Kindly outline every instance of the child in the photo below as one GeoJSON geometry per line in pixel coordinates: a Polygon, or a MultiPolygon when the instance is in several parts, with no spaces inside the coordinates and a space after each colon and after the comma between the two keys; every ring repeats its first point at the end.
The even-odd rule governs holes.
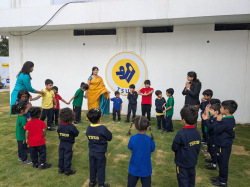
{"type": "Polygon", "coordinates": [[[206,112],[202,114],[202,118],[205,122],[205,124],[208,130],[208,150],[207,150],[210,154],[211,155],[211,159],[205,159],[205,161],[211,163],[207,165],[205,165],[205,169],[216,170],[217,155],[216,137],[213,129],[216,123],[218,123],[217,120],[218,115],[219,117],[221,105],[219,103],[211,105],[210,110],[208,105],[205,111],[206,112]],[[209,119],[209,112],[211,116],[209,119]]]}
{"type": "MultiPolygon", "coordinates": [[[[128,148],[132,154],[129,165],[128,182],[128,187],[135,187],[139,178],[141,178],[142,187],[150,187],[151,185],[152,166],[151,163],[151,154],[154,152],[155,148],[155,144],[153,134],[152,134],[149,120],[145,117],[142,116],[135,119],[134,123],[136,128],[138,132],[139,133],[131,137],[128,146],[128,148]],[[146,133],[150,129],[151,137],[147,136],[146,133]]],[[[129,131],[127,135],[131,136],[131,128],[133,124],[132,122],[129,131]]]]}
{"type": "Polygon", "coordinates": [[[73,149],[75,141],[75,137],[79,136],[79,132],[77,129],[72,123],[74,121],[75,115],[73,111],[69,108],[65,108],[60,111],[60,117],[61,125],[60,123],[57,130],[59,137],[60,141],[59,150],[59,162],[58,166],[59,168],[58,173],[61,174],[65,172],[65,176],[69,176],[70,175],[75,174],[76,170],[72,169],[71,168],[71,162],[73,154],[73,149]]]}
{"type": "Polygon", "coordinates": [[[105,177],[106,157],[106,153],[108,144],[107,141],[111,141],[112,139],[112,133],[103,125],[99,124],[101,120],[101,112],[99,109],[95,108],[94,109],[90,109],[88,113],[87,112],[87,117],[92,124],[89,125],[86,132],[87,137],[89,141],[89,153],[90,175],[90,180],[89,187],[94,187],[96,184],[96,172],[98,175],[98,186],[101,187],[110,187],[110,183],[104,183],[105,181],[105,177]]]}
{"type": "Polygon", "coordinates": [[[42,169],[46,169],[51,167],[51,164],[47,164],[46,161],[46,147],[45,143],[46,135],[46,126],[44,122],[45,121],[39,120],[39,118],[41,114],[41,109],[37,107],[30,109],[31,119],[27,124],[25,127],[26,133],[26,143],[29,144],[30,150],[30,155],[32,160],[33,166],[33,168],[37,168],[42,169]],[[40,162],[40,167],[38,161],[38,154],[39,152],[40,162]]]}
{"type": "MultiPolygon", "coordinates": [[[[201,99],[201,103],[200,107],[201,111],[201,117],[204,112],[206,108],[206,107],[209,103],[209,102],[211,99],[213,95],[213,91],[209,89],[206,90],[202,92],[204,93],[202,93],[204,97],[201,99]]],[[[202,130],[202,142],[207,142],[207,132],[205,132],[206,126],[205,127],[205,122],[202,118],[201,124],[202,130]]]]}
{"type": "Polygon", "coordinates": [[[142,95],[142,100],[141,104],[142,110],[142,116],[146,116],[145,115],[147,112],[147,117],[150,122],[151,111],[152,101],[152,94],[154,91],[154,89],[149,87],[151,86],[150,80],[145,80],[144,85],[145,83],[145,88],[142,88],[139,92],[138,90],[138,95],[142,95]]]}
{"type": "Polygon", "coordinates": [[[74,124],[77,124],[82,123],[81,118],[81,111],[84,94],[84,91],[88,90],[89,87],[87,83],[82,82],[79,89],[77,90],[75,94],[68,103],[71,103],[72,99],[73,101],[73,112],[74,110],[76,117],[75,115],[75,119],[74,124]]]}
{"type": "Polygon", "coordinates": [[[118,116],[118,122],[119,124],[121,119],[120,114],[122,110],[122,104],[123,102],[121,98],[120,97],[120,93],[117,91],[116,90],[115,95],[117,97],[112,98],[111,101],[113,101],[113,122],[115,122],[116,118],[116,112],[118,116]]]}
{"type": "Polygon", "coordinates": [[[174,132],[172,120],[172,118],[174,110],[174,99],[173,95],[174,93],[174,89],[172,88],[170,88],[166,90],[166,94],[168,98],[166,105],[166,110],[165,108],[166,116],[165,123],[163,131],[160,133],[173,132],[174,132]]]}
{"type": "Polygon", "coordinates": [[[18,115],[16,125],[16,138],[18,145],[18,157],[19,157],[18,161],[22,161],[23,164],[30,164],[32,163],[27,157],[28,150],[27,145],[25,141],[25,130],[24,128],[27,122],[26,113],[28,112],[28,108],[26,103],[25,102],[21,102],[16,105],[13,105],[12,108],[12,112],[14,113],[18,113],[18,115]]]}
{"type": "Polygon", "coordinates": [[[166,101],[164,97],[162,97],[162,92],[159,90],[158,89],[155,93],[157,97],[155,101],[156,110],[156,114],[158,126],[157,126],[156,130],[160,130],[162,125],[163,128],[165,124],[164,111],[165,113],[164,106],[166,105],[166,101]]]}
{"type": "Polygon", "coordinates": [[[198,131],[195,127],[195,125],[197,122],[198,115],[196,107],[191,105],[187,105],[182,108],[180,113],[181,115],[182,122],[185,126],[182,130],[178,131],[178,132],[173,141],[172,148],[172,149],[175,153],[175,158],[177,178],[178,180],[179,186],[195,186],[195,176],[196,174],[195,167],[197,163],[198,157],[199,152],[201,144],[200,141],[201,141],[201,137],[198,131]]]}
{"type": "Polygon", "coordinates": [[[39,99],[41,96],[42,98],[42,115],[40,119],[40,120],[44,121],[46,118],[47,115],[47,130],[53,131],[55,130],[52,125],[53,111],[53,107],[56,108],[57,106],[55,98],[55,95],[53,91],[51,90],[53,86],[53,81],[49,79],[46,79],[45,84],[46,89],[43,90],[44,94],[40,94],[36,97],[31,100],[33,101],[39,99]],[[53,104],[53,103],[55,103],[54,107],[53,104]]]}
{"type": "Polygon", "coordinates": [[[53,103],[54,105],[56,104],[57,107],[52,109],[54,110],[53,111],[52,124],[54,124],[54,118],[55,120],[55,126],[58,126],[58,118],[60,106],[60,104],[59,100],[63,101],[65,104],[70,104],[66,102],[58,93],[58,87],[54,86],[52,88],[53,93],[54,91],[56,103],[53,103]]]}
{"type": "Polygon", "coordinates": [[[136,85],[132,84],[128,87],[130,88],[130,92],[128,94],[127,98],[129,102],[128,107],[128,111],[127,118],[125,122],[126,123],[130,121],[129,118],[130,120],[131,109],[132,111],[132,115],[133,113],[132,120],[133,121],[135,119],[137,106],[137,101],[138,95],[136,91],[135,90],[135,86],[136,85]]]}
{"type": "Polygon", "coordinates": [[[218,154],[217,161],[219,168],[219,176],[210,178],[212,182],[213,185],[226,187],[227,186],[228,176],[228,169],[229,159],[231,152],[232,148],[233,140],[235,137],[235,127],[236,123],[233,115],[236,110],[237,110],[238,104],[233,100],[227,100],[222,102],[220,110],[220,113],[226,116],[222,118],[218,116],[217,121],[221,121],[220,123],[215,125],[214,128],[214,133],[216,134],[217,140],[217,144],[219,152],[218,154]]]}
{"type": "MultiPolygon", "coordinates": [[[[18,93],[17,99],[15,105],[12,106],[13,109],[13,107],[16,108],[16,105],[21,102],[25,102],[27,105],[28,110],[31,106],[31,104],[29,102],[30,95],[28,91],[26,90],[20,90],[18,93]]],[[[30,114],[28,111],[25,116],[26,116],[27,120],[31,119],[30,118],[30,114]]],[[[14,114],[13,111],[12,114],[14,114]]]]}

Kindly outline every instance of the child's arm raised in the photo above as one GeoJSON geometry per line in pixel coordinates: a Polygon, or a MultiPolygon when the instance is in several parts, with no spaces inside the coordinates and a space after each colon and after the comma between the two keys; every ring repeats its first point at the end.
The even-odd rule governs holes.
{"type": "Polygon", "coordinates": [[[31,99],[30,101],[34,101],[39,99],[41,96],[39,95],[36,97],[31,99]]]}
{"type": "Polygon", "coordinates": [[[137,93],[138,95],[142,95],[144,94],[140,91],[138,91],[137,93]]]}
{"type": "Polygon", "coordinates": [[[29,131],[27,129],[26,132],[26,144],[29,144],[28,139],[29,135],[29,131]]]}
{"type": "Polygon", "coordinates": [[[63,98],[59,99],[64,102],[64,103],[69,105],[71,103],[66,102],[63,98]]]}
{"type": "Polygon", "coordinates": [[[155,91],[153,90],[152,90],[147,93],[142,94],[145,96],[150,95],[155,91]]]}

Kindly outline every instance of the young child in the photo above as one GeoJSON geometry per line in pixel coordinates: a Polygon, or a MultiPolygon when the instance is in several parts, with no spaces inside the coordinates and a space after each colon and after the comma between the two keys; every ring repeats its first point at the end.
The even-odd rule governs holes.
{"type": "MultiPolygon", "coordinates": [[[[206,108],[206,107],[209,103],[209,102],[211,99],[213,95],[213,91],[209,89],[208,89],[204,91],[203,91],[202,95],[205,96],[201,99],[201,103],[200,107],[201,111],[201,117],[204,112],[206,108]]],[[[202,132],[202,142],[207,142],[207,132],[204,131],[208,131],[206,129],[205,122],[202,118],[201,124],[202,132]]]]}
{"type": "Polygon", "coordinates": [[[52,89],[53,93],[54,91],[56,103],[52,103],[58,107],[54,108],[53,107],[53,111],[52,124],[54,124],[54,119],[55,121],[55,126],[58,126],[58,118],[59,114],[60,104],[59,100],[63,101],[65,104],[70,104],[66,102],[58,93],[58,88],[57,86],[53,86],[52,89]]]}
{"type": "Polygon", "coordinates": [[[146,116],[145,115],[147,112],[147,117],[150,122],[151,111],[152,103],[152,94],[154,91],[154,89],[149,87],[151,86],[150,80],[145,80],[144,85],[145,83],[145,88],[142,88],[142,89],[138,91],[138,95],[142,95],[142,100],[141,104],[142,112],[142,116],[146,116]]]}
{"type": "Polygon", "coordinates": [[[75,94],[68,103],[71,103],[72,99],[73,101],[73,112],[74,110],[76,117],[75,115],[75,119],[74,124],[77,124],[82,123],[81,118],[81,111],[84,94],[84,91],[88,90],[89,87],[87,83],[82,82],[79,89],[77,90],[75,94]]]}
{"type": "Polygon", "coordinates": [[[172,118],[174,110],[174,99],[173,95],[174,93],[174,89],[172,88],[170,88],[166,90],[166,94],[168,98],[166,105],[166,108],[164,112],[166,113],[166,116],[164,128],[162,132],[160,133],[173,132],[174,132],[172,120],[172,118]]]}
{"type": "MultiPolygon", "coordinates": [[[[25,102],[27,105],[28,110],[31,106],[31,104],[29,102],[30,95],[28,91],[26,90],[20,90],[18,93],[17,99],[15,105],[12,106],[13,109],[13,106],[15,111],[15,109],[17,104],[21,102],[25,102]]],[[[30,118],[30,114],[28,111],[25,116],[26,116],[27,120],[31,119],[30,118]]],[[[12,114],[14,114],[13,111],[12,114]]]]}
{"type": "Polygon", "coordinates": [[[59,125],[57,130],[59,137],[60,141],[59,150],[59,162],[58,166],[59,168],[58,173],[60,174],[65,173],[65,177],[76,173],[76,169],[71,169],[71,162],[73,154],[73,149],[75,141],[75,137],[79,136],[79,132],[77,129],[72,123],[74,121],[75,115],[73,111],[69,108],[65,108],[60,110],[60,119],[61,123],[59,125]]]}
{"type": "Polygon", "coordinates": [[[18,145],[18,157],[19,157],[18,161],[22,161],[23,164],[30,164],[32,163],[30,160],[29,161],[27,156],[28,150],[27,145],[25,139],[25,130],[24,128],[27,122],[26,113],[28,112],[28,108],[26,103],[25,102],[21,102],[16,105],[13,105],[12,110],[12,111],[14,114],[18,113],[18,115],[16,125],[16,138],[18,145]]]}
{"type": "Polygon", "coordinates": [[[226,117],[219,117],[218,116],[217,121],[221,121],[220,123],[215,125],[214,128],[214,133],[216,134],[217,140],[217,144],[219,152],[218,154],[217,161],[219,168],[219,176],[210,178],[210,181],[211,179],[213,185],[218,186],[225,187],[227,186],[228,178],[228,170],[229,160],[232,148],[233,140],[235,137],[235,127],[236,123],[233,115],[236,110],[237,110],[238,104],[233,100],[227,100],[222,102],[220,110],[220,113],[226,117]]]}
{"type": "Polygon", "coordinates": [[[146,117],[142,116],[135,119],[135,120],[131,125],[129,131],[127,135],[131,136],[131,128],[133,124],[134,123],[138,133],[130,138],[130,140],[128,144],[128,148],[132,154],[129,165],[128,182],[128,187],[135,187],[137,183],[139,178],[141,178],[142,187],[150,187],[151,185],[152,166],[151,161],[151,154],[154,152],[155,148],[155,144],[153,135],[151,131],[151,126],[149,121],[146,117]],[[150,129],[151,137],[147,136],[146,133],[150,129]]]}
{"type": "Polygon", "coordinates": [[[120,94],[117,90],[115,93],[115,97],[110,100],[113,101],[113,122],[115,122],[116,118],[116,112],[118,116],[118,122],[119,124],[121,119],[120,114],[122,110],[122,104],[123,102],[121,98],[120,99],[120,94]]]}
{"type": "Polygon", "coordinates": [[[195,186],[195,176],[196,174],[195,167],[197,163],[198,157],[199,152],[201,144],[201,137],[197,129],[196,129],[194,124],[196,124],[198,116],[197,109],[195,106],[189,105],[187,105],[182,108],[180,113],[181,115],[182,122],[185,126],[182,130],[178,131],[173,141],[172,148],[172,149],[175,153],[175,158],[177,178],[178,180],[179,186],[195,186]]]}
{"type": "Polygon", "coordinates": [[[158,124],[156,130],[160,130],[162,125],[163,128],[165,125],[165,120],[164,116],[166,101],[164,97],[162,97],[162,92],[159,90],[158,89],[155,93],[157,97],[155,100],[156,111],[157,123],[158,124]]]}
{"type": "Polygon", "coordinates": [[[127,118],[125,122],[126,123],[130,121],[130,120],[131,110],[133,115],[132,118],[132,122],[135,119],[137,106],[137,101],[138,95],[136,91],[135,90],[135,86],[136,85],[132,84],[129,86],[130,92],[128,94],[127,98],[129,102],[128,105],[128,111],[127,118]]]}
{"type": "Polygon", "coordinates": [[[89,153],[90,175],[90,180],[89,187],[94,187],[96,184],[96,172],[98,175],[98,186],[101,187],[110,187],[110,183],[104,183],[105,181],[105,176],[106,158],[106,154],[108,143],[107,141],[111,141],[112,139],[112,133],[108,130],[106,126],[99,124],[101,120],[101,112],[99,109],[95,108],[96,109],[92,109],[87,113],[87,117],[91,123],[88,127],[86,133],[86,134],[89,141],[88,147],[89,145],[89,153]]]}
{"type": "Polygon", "coordinates": [[[211,164],[205,165],[205,169],[216,170],[217,154],[216,135],[215,137],[214,131],[213,129],[216,123],[218,123],[217,120],[218,115],[219,116],[221,107],[220,103],[216,103],[216,104],[211,105],[211,107],[208,105],[206,108],[205,113],[202,114],[202,118],[205,122],[208,132],[208,150],[207,150],[210,154],[211,155],[211,159],[205,159],[205,161],[210,163],[211,164]],[[209,112],[211,116],[209,119],[209,112]],[[210,107],[210,109],[208,108],[210,107]]]}
{"type": "Polygon", "coordinates": [[[53,112],[53,108],[55,108],[57,107],[56,103],[57,103],[55,99],[55,95],[53,91],[52,90],[53,85],[53,81],[49,79],[46,79],[45,83],[45,87],[47,87],[43,90],[44,94],[40,94],[36,97],[31,100],[33,101],[39,99],[41,96],[42,98],[42,115],[40,119],[40,120],[44,121],[46,118],[47,115],[47,130],[53,131],[56,129],[54,129],[52,124],[53,112]],[[54,107],[53,104],[53,103],[55,103],[54,107]]]}
{"type": "Polygon", "coordinates": [[[29,121],[25,127],[26,133],[26,143],[29,144],[30,150],[30,155],[32,160],[33,166],[33,168],[38,168],[38,165],[39,167],[39,169],[46,169],[51,167],[51,164],[47,164],[46,161],[46,147],[45,143],[46,135],[46,126],[44,122],[45,121],[39,120],[39,118],[41,114],[41,109],[37,107],[30,109],[31,120],[29,121]],[[38,158],[38,154],[39,152],[40,161],[40,165],[39,165],[38,158]]]}

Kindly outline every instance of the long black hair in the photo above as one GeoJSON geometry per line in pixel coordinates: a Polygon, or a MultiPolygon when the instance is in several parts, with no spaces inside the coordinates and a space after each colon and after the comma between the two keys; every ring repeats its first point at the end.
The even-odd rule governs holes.
{"type": "Polygon", "coordinates": [[[92,74],[90,75],[93,75],[93,71],[97,69],[99,72],[98,66],[97,68],[96,66],[92,68],[92,74]]]}
{"type": "Polygon", "coordinates": [[[29,75],[30,79],[32,79],[30,75],[30,68],[34,67],[34,63],[30,61],[26,61],[23,65],[22,69],[21,70],[18,74],[17,77],[22,73],[27,74],[29,75]]]}
{"type": "Polygon", "coordinates": [[[193,77],[193,82],[200,83],[201,84],[200,80],[196,78],[198,77],[197,76],[196,72],[192,71],[191,71],[187,73],[187,76],[192,77],[193,77]]]}

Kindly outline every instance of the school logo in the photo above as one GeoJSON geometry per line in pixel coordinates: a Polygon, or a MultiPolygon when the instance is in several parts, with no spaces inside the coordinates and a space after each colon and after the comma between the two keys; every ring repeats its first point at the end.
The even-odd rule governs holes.
{"type": "Polygon", "coordinates": [[[113,91],[118,91],[123,95],[127,95],[129,92],[129,86],[132,84],[136,85],[135,86],[135,90],[139,90],[143,85],[145,80],[146,80],[147,74],[146,66],[142,59],[137,55],[133,53],[129,52],[124,52],[116,54],[114,57],[112,57],[108,64],[106,68],[106,79],[109,85],[113,91]]]}

